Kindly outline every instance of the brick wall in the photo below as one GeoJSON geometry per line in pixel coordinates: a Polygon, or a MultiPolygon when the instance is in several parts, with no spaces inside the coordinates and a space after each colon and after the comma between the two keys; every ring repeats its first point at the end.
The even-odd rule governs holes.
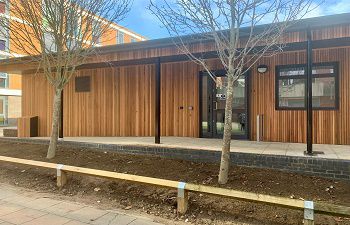
{"type": "MultiPolygon", "coordinates": [[[[274,169],[283,171],[300,173],[327,178],[337,179],[350,180],[350,160],[329,159],[313,157],[287,156],[255,154],[251,153],[239,153],[233,152],[231,155],[231,163],[234,165],[250,167],[274,169]]],[[[88,143],[69,141],[59,141],[59,145],[68,147],[81,148],[86,149],[86,148],[104,151],[107,150],[125,154],[150,155],[155,155],[167,158],[213,163],[220,163],[221,152],[217,151],[200,150],[180,148],[174,148],[158,146],[136,146],[113,144],[104,144],[88,143]]],[[[4,140],[14,142],[29,143],[44,144],[48,144],[48,140],[28,139],[23,138],[9,139],[0,138],[0,140],[4,140]]]]}

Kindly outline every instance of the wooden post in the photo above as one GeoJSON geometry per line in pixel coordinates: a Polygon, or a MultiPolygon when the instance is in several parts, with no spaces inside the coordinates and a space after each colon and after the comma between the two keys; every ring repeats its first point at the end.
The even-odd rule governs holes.
{"type": "Polygon", "coordinates": [[[314,220],[307,220],[305,218],[303,224],[306,225],[314,225],[314,220]]]}
{"type": "Polygon", "coordinates": [[[161,95],[161,71],[161,67],[160,58],[158,58],[156,63],[155,66],[155,122],[154,126],[155,132],[155,142],[156,144],[160,144],[160,118],[161,108],[160,110],[161,99],[160,95],[161,95]]]}
{"type": "Polygon", "coordinates": [[[314,225],[314,202],[312,201],[304,201],[304,219],[303,221],[304,225],[314,225]]]}
{"type": "Polygon", "coordinates": [[[60,164],[58,164],[57,167],[57,186],[61,189],[67,182],[67,175],[65,171],[62,171],[62,169],[64,165],[60,164]]]}
{"type": "Polygon", "coordinates": [[[180,214],[185,214],[188,208],[188,192],[185,188],[186,183],[180,182],[179,183],[178,188],[177,205],[177,212],[180,214]]]}

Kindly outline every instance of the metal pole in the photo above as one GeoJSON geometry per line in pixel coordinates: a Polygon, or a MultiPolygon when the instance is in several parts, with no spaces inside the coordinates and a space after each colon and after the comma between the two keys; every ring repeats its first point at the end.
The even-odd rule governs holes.
{"type": "Polygon", "coordinates": [[[306,154],[311,155],[313,154],[313,148],[312,144],[313,140],[313,129],[312,125],[313,125],[312,104],[312,61],[313,63],[312,54],[312,36],[310,26],[307,31],[307,71],[306,69],[307,79],[306,85],[307,93],[307,150],[306,154]]]}
{"type": "Polygon", "coordinates": [[[160,58],[158,58],[156,63],[155,66],[155,125],[155,142],[156,144],[160,144],[160,108],[161,100],[160,96],[161,76],[161,67],[160,58]]]}

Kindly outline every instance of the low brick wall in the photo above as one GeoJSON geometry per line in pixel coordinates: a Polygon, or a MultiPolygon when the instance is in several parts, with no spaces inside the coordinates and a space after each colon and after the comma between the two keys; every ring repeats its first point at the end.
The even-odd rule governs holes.
{"type": "Polygon", "coordinates": [[[15,128],[4,128],[3,131],[3,136],[6,137],[17,137],[18,133],[17,129],[15,128]]]}
{"type": "MultiPolygon", "coordinates": [[[[235,165],[250,167],[275,169],[283,171],[294,172],[315,176],[338,179],[350,180],[350,160],[330,159],[320,158],[313,156],[304,156],[306,157],[260,154],[231,152],[231,162],[235,165]]],[[[89,143],[69,141],[59,141],[60,146],[79,148],[97,149],[103,151],[113,151],[125,154],[150,155],[155,155],[167,158],[178,159],[201,162],[220,163],[221,152],[217,151],[213,151],[196,149],[177,148],[157,146],[124,145],[114,144],[105,144],[89,143]]],[[[0,138],[3,141],[38,144],[49,144],[48,140],[17,138],[0,138]]]]}

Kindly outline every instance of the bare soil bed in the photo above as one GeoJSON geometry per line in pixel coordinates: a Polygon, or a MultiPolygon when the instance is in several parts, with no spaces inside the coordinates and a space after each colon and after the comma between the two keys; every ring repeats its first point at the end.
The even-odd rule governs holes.
{"type": "MultiPolygon", "coordinates": [[[[103,208],[121,208],[177,221],[184,221],[195,224],[266,224],[270,225],[277,224],[302,224],[303,212],[271,206],[251,203],[205,195],[191,193],[189,211],[185,216],[176,215],[176,190],[172,190],[142,185],[121,181],[114,181],[70,174],[68,185],[62,190],[58,190],[55,183],[55,171],[11,164],[0,162],[0,181],[6,183],[43,192],[49,192],[62,196],[66,196],[76,201],[97,205],[103,208]]],[[[217,164],[199,163],[148,156],[130,155],[90,149],[59,148],[56,159],[50,160],[45,159],[47,145],[23,144],[0,141],[0,155],[34,160],[51,162],[138,175],[217,186],[217,174],[219,168],[217,164]]],[[[323,201],[350,206],[350,182],[320,178],[265,169],[259,169],[240,167],[231,167],[228,184],[221,187],[245,191],[281,196],[291,198],[323,201]]],[[[316,224],[350,224],[350,219],[320,215],[316,214],[316,224]]]]}

